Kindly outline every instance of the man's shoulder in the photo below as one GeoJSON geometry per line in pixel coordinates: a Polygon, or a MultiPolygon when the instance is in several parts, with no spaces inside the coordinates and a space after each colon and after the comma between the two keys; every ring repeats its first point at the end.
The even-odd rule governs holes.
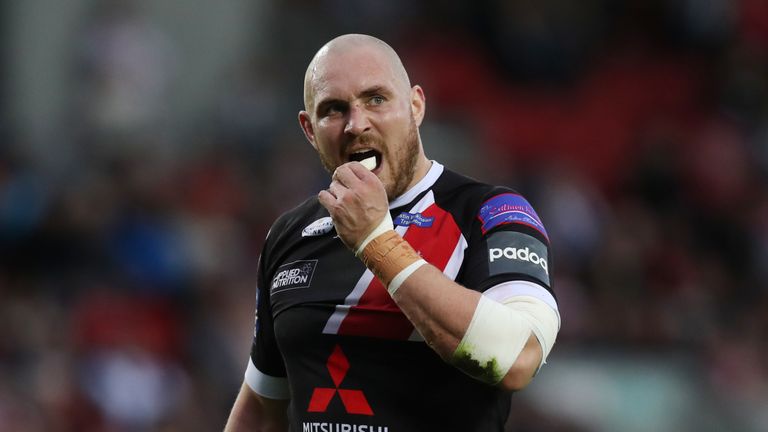
{"type": "Polygon", "coordinates": [[[540,232],[546,238],[546,231],[534,208],[524,196],[511,187],[490,184],[456,172],[446,169],[440,179],[433,187],[435,203],[452,214],[455,220],[462,226],[468,226],[478,224],[483,234],[503,225],[508,227],[514,223],[530,225],[540,232]]]}
{"type": "Polygon", "coordinates": [[[329,216],[327,212],[320,203],[316,195],[313,195],[304,200],[304,201],[291,209],[284,212],[277,218],[271,227],[269,237],[273,237],[294,232],[297,229],[303,229],[307,224],[320,218],[329,216]]]}
{"type": "Polygon", "coordinates": [[[504,194],[519,194],[513,189],[506,186],[494,185],[457,172],[446,168],[441,177],[434,187],[436,199],[447,199],[464,201],[471,206],[473,202],[477,207],[483,202],[497,195],[504,194]]]}
{"type": "Polygon", "coordinates": [[[310,217],[323,209],[322,205],[319,202],[317,195],[313,195],[308,197],[302,202],[294,207],[284,212],[277,220],[281,219],[289,221],[301,219],[306,217],[310,217]]]}

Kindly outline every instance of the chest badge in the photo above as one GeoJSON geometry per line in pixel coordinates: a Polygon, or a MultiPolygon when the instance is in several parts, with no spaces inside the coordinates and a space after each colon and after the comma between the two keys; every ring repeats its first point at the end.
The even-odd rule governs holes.
{"type": "Polygon", "coordinates": [[[421,213],[414,213],[402,212],[393,221],[394,225],[401,226],[406,226],[414,225],[421,228],[426,228],[431,227],[433,223],[435,218],[433,216],[429,217],[425,216],[421,213]]]}
{"type": "Polygon", "coordinates": [[[332,220],[330,216],[319,219],[313,222],[302,230],[302,237],[319,236],[325,234],[329,232],[334,228],[332,220]]]}

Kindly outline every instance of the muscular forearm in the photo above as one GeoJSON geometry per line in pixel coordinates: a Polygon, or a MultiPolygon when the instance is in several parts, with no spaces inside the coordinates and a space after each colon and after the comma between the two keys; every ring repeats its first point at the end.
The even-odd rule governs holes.
{"type": "MultiPolygon", "coordinates": [[[[463,361],[461,354],[456,351],[466,333],[477,307],[481,294],[465,288],[448,278],[434,266],[424,265],[406,279],[394,294],[393,299],[423,337],[429,346],[434,350],[446,361],[467,373],[474,375],[479,371],[471,370],[474,366],[463,361]]],[[[531,334],[511,367],[504,374],[498,384],[508,390],[519,390],[526,386],[531,380],[542,359],[542,349],[536,337],[531,334]]]]}
{"type": "Polygon", "coordinates": [[[394,294],[393,298],[400,308],[431,347],[445,360],[450,360],[464,335],[471,320],[480,296],[478,292],[467,289],[446,277],[440,270],[430,265],[424,265],[406,279],[400,287],[394,294]]]}

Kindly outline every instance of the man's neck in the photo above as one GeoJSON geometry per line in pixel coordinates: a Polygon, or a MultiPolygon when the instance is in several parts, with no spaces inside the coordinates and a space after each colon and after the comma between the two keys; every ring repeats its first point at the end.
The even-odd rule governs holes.
{"type": "Polygon", "coordinates": [[[421,192],[431,186],[443,171],[443,166],[437,162],[429,160],[425,156],[423,167],[419,167],[417,171],[418,175],[414,175],[414,179],[404,193],[392,200],[390,200],[389,209],[398,207],[408,203],[421,192]]]}

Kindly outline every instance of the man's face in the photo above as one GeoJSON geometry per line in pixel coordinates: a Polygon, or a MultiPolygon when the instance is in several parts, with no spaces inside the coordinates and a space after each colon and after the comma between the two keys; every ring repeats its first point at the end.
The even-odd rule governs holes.
{"type": "Polygon", "coordinates": [[[373,171],[383,183],[389,199],[393,199],[402,194],[413,180],[417,160],[421,152],[417,123],[422,119],[414,117],[414,107],[421,110],[418,99],[414,104],[414,97],[421,98],[420,89],[410,89],[402,76],[395,72],[387,55],[375,50],[359,48],[330,54],[318,61],[317,68],[310,82],[313,95],[307,109],[309,115],[299,117],[305,132],[318,153],[323,165],[331,174],[339,166],[350,161],[361,160],[371,156],[376,156],[376,166],[373,171]]]}

